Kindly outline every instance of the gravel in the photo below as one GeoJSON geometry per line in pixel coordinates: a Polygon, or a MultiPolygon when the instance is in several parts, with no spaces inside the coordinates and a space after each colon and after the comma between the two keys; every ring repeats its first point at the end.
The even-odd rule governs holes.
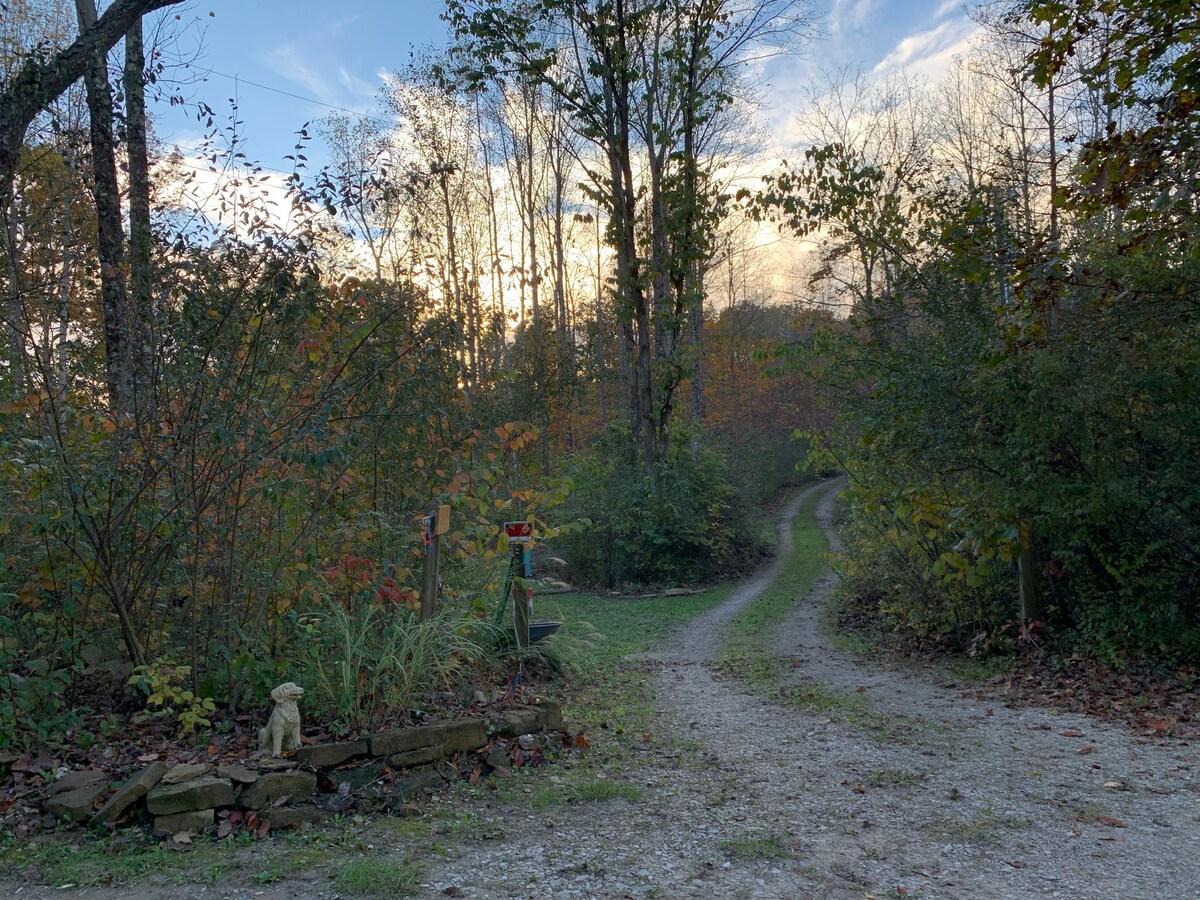
{"type": "MultiPolygon", "coordinates": [[[[710,668],[724,625],[775,578],[778,562],[700,618],[672,646],[644,660],[656,697],[658,728],[640,766],[612,773],[614,780],[634,779],[643,797],[551,806],[538,810],[502,799],[481,806],[453,792],[433,802],[468,824],[454,834],[436,837],[443,852],[426,859],[420,896],[555,898],[573,897],[862,898],[1150,898],[1196,900],[1200,894],[1200,790],[1196,749],[1181,741],[1146,741],[1117,726],[1049,709],[1015,709],[948,685],[938,672],[876,668],[832,648],[817,623],[835,580],[827,572],[774,636],[774,651],[791,662],[788,681],[819,686],[834,701],[824,712],[786,708],[767,702],[710,668]]],[[[95,897],[334,897],[327,881],[288,878],[285,883],[257,888],[195,887],[86,892],[95,897]]],[[[836,550],[836,538],[828,531],[836,482],[811,488],[824,493],[817,513],[836,550]]],[[[789,505],[780,524],[780,560],[786,554],[800,497],[789,505]]],[[[549,769],[540,778],[570,777],[549,769]]]]}
{"type": "MultiPolygon", "coordinates": [[[[867,701],[873,728],[865,728],[837,713],[789,710],[766,702],[709,668],[724,625],[769,584],[778,571],[773,566],[695,622],[674,645],[647,661],[655,666],[659,730],[672,732],[687,750],[649,757],[638,775],[646,791],[639,803],[616,801],[536,812],[493,810],[485,818],[507,829],[503,847],[482,845],[440,865],[429,887],[475,897],[609,897],[674,896],[792,898],[924,897],[929,898],[1151,898],[1195,900],[1200,894],[1200,788],[1196,750],[1183,742],[1142,741],[1117,726],[1045,709],[1014,709],[930,682],[930,673],[877,669],[833,648],[817,623],[835,577],[825,574],[775,636],[774,651],[792,661],[789,679],[867,701]]],[[[825,492],[817,513],[834,550],[837,542],[829,528],[836,483],[811,489],[825,492]]],[[[786,554],[800,497],[788,506],[780,526],[780,559],[786,554]]]]}

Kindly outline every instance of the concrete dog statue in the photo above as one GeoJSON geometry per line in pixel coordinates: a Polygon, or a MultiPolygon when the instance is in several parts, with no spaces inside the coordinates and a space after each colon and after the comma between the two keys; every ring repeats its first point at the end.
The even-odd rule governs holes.
{"type": "Polygon", "coordinates": [[[294,750],[300,746],[300,719],[297,701],[304,693],[304,689],[293,682],[285,682],[272,690],[271,695],[276,704],[273,709],[267,725],[258,731],[258,740],[259,750],[264,751],[270,748],[272,756],[279,757],[283,749],[294,750]]]}

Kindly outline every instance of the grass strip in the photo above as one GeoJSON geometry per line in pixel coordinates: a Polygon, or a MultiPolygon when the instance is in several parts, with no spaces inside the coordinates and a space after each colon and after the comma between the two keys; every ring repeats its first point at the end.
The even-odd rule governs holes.
{"type": "Polygon", "coordinates": [[[760,596],[730,622],[716,660],[719,669],[741,681],[750,691],[782,706],[806,711],[840,715],[843,719],[869,726],[873,724],[866,699],[859,694],[843,694],[812,682],[789,683],[786,661],[769,652],[772,634],[809,592],[825,569],[825,557],[828,547],[824,534],[816,519],[816,509],[830,488],[814,490],[802,504],[792,524],[792,549],[782,564],[778,577],[760,596]]]}

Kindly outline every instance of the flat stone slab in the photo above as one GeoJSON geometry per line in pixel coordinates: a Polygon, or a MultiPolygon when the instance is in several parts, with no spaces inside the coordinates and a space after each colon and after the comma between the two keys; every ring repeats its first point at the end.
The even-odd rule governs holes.
{"type": "Polygon", "coordinates": [[[482,719],[466,719],[441,726],[440,742],[446,755],[456,753],[473,751],[486,744],[488,739],[486,722],[482,719]]]}
{"type": "Polygon", "coordinates": [[[293,803],[300,803],[312,797],[317,787],[317,778],[315,774],[307,771],[294,770],[286,772],[271,773],[260,776],[254,783],[241,789],[237,797],[237,804],[243,808],[261,810],[270,806],[282,798],[286,798],[293,803]]]}
{"type": "Polygon", "coordinates": [[[154,819],[153,833],[158,836],[172,836],[183,833],[192,833],[199,834],[214,824],[215,818],[215,809],[209,809],[195,810],[157,817],[154,819]]]}
{"type": "Polygon", "coordinates": [[[160,760],[150,764],[124,782],[92,818],[92,824],[104,825],[115,821],[130,807],[146,795],[148,791],[156,785],[168,771],[168,765],[160,760]]]}
{"type": "Polygon", "coordinates": [[[353,758],[367,755],[370,751],[369,741],[364,739],[359,741],[322,744],[298,748],[295,752],[295,759],[299,765],[317,768],[330,768],[341,764],[353,758]]]}
{"type": "Polygon", "coordinates": [[[89,769],[69,772],[49,785],[47,795],[52,796],[62,793],[90,787],[103,783],[107,786],[109,779],[108,774],[100,770],[89,769]]]}
{"type": "Polygon", "coordinates": [[[487,730],[490,735],[505,737],[517,737],[522,734],[535,732],[541,730],[542,715],[537,707],[521,706],[515,707],[487,720],[487,730]]]}
{"type": "Polygon", "coordinates": [[[377,761],[352,768],[323,773],[320,780],[329,782],[335,788],[344,783],[348,783],[352,790],[360,790],[377,781],[382,772],[383,762],[377,761]]]}
{"type": "Polygon", "coordinates": [[[405,768],[435,761],[442,758],[446,755],[443,746],[439,744],[428,746],[395,754],[388,757],[388,764],[394,768],[405,768]]]}
{"type": "Polygon", "coordinates": [[[236,783],[245,784],[253,783],[259,777],[258,773],[247,768],[239,764],[220,765],[217,769],[217,773],[218,777],[228,779],[236,783]]]}
{"type": "Polygon", "coordinates": [[[258,769],[260,773],[265,772],[274,772],[290,770],[297,768],[299,764],[296,761],[278,758],[264,758],[258,762],[258,769]]]}
{"type": "Polygon", "coordinates": [[[149,791],[146,798],[148,811],[153,815],[162,816],[178,813],[234,805],[234,790],[230,780],[207,776],[192,781],[170,785],[159,784],[149,791]]]}
{"type": "Polygon", "coordinates": [[[431,746],[439,742],[438,731],[440,726],[417,726],[368,736],[369,751],[371,756],[386,757],[431,746]]]}
{"type": "Polygon", "coordinates": [[[164,784],[178,784],[196,779],[210,772],[210,767],[205,764],[180,764],[170,768],[160,781],[164,784]]]}
{"type": "Polygon", "coordinates": [[[273,830],[297,828],[303,825],[318,823],[329,819],[336,813],[314,806],[286,807],[274,807],[260,812],[260,818],[269,821],[273,830]]]}
{"type": "Polygon", "coordinates": [[[528,707],[538,710],[541,721],[541,730],[552,731],[558,731],[562,729],[563,722],[562,705],[556,701],[548,700],[540,700],[535,704],[528,707]]]}
{"type": "Polygon", "coordinates": [[[106,782],[59,793],[45,802],[44,807],[45,811],[59,819],[76,823],[88,821],[93,815],[95,802],[108,793],[108,786],[106,782]]]}

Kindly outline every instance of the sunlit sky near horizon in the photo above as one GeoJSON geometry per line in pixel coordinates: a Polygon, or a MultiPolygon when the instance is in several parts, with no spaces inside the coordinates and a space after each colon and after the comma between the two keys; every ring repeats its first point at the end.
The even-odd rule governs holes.
{"type": "MultiPolygon", "coordinates": [[[[440,0],[343,0],[333,3],[304,0],[201,0],[179,15],[197,19],[203,33],[198,56],[183,76],[205,78],[185,89],[189,99],[208,103],[220,118],[228,113],[231,99],[237,99],[244,153],[269,169],[285,169],[300,126],[327,116],[336,108],[368,114],[374,111],[375,97],[387,73],[405,65],[414,47],[444,45],[448,39],[440,0]]],[[[917,72],[935,76],[961,50],[974,27],[959,0],[820,0],[814,10],[819,36],[793,54],[772,59],[762,70],[765,106],[760,119],[780,150],[789,150],[791,126],[801,107],[806,86],[824,72],[848,68],[869,71],[904,65],[917,72]]],[[[204,132],[194,115],[195,105],[171,108],[161,103],[156,116],[157,135],[169,146],[193,147],[204,132]]],[[[307,154],[313,169],[323,161],[323,152],[315,140],[307,154]]]]}

